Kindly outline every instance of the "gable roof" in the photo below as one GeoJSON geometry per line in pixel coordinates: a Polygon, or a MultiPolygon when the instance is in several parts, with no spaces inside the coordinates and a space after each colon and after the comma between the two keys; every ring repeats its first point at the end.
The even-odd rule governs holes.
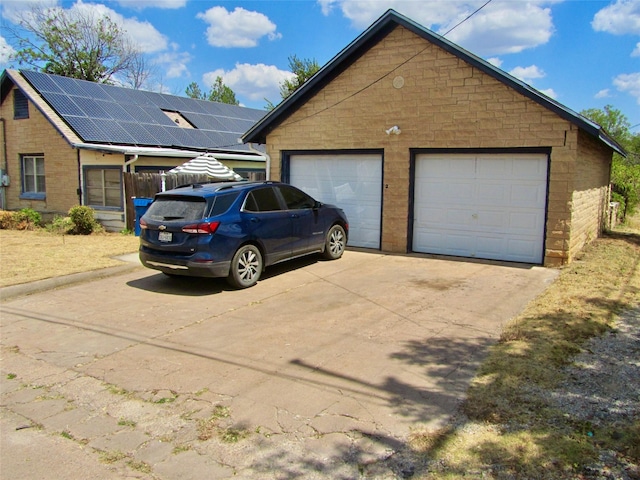
{"type": "Polygon", "coordinates": [[[254,125],[243,135],[242,141],[265,144],[267,135],[307,101],[397,27],[401,26],[459,58],[505,84],[597,138],[618,153],[626,156],[625,150],[598,125],[516,78],[410,19],[390,9],[385,13],[365,31],[324,66],[312,77],[305,82],[302,86],[254,125]]]}
{"type": "Polygon", "coordinates": [[[6,70],[0,78],[2,102],[11,89],[11,83],[21,90],[67,139],[71,144],[89,147],[93,145],[126,146],[143,148],[186,149],[198,151],[249,152],[251,147],[238,142],[241,135],[264,115],[265,111],[232,105],[102,84],[60,76],[25,70],[6,70]]]}

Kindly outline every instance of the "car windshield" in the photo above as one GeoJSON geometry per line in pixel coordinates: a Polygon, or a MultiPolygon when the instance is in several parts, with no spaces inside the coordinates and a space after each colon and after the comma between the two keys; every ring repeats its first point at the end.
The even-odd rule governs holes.
{"type": "Polygon", "coordinates": [[[174,220],[187,221],[195,221],[203,219],[205,215],[206,202],[204,198],[200,197],[185,197],[159,196],[150,206],[143,217],[157,221],[170,221],[174,220]]]}

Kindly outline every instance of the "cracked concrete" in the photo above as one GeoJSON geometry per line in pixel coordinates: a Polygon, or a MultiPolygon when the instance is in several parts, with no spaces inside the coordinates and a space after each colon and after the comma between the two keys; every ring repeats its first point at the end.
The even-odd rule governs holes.
{"type": "Polygon", "coordinates": [[[1,308],[0,478],[138,478],[142,479],[307,478],[403,478],[420,472],[420,463],[406,455],[406,440],[413,428],[443,426],[462,399],[470,379],[503,325],[552,282],[558,272],[541,268],[486,262],[460,262],[414,255],[398,256],[348,250],[342,259],[331,263],[309,258],[271,268],[258,286],[242,291],[229,290],[221,280],[170,278],[143,268],[119,270],[117,275],[100,278],[4,301],[1,308]]]}

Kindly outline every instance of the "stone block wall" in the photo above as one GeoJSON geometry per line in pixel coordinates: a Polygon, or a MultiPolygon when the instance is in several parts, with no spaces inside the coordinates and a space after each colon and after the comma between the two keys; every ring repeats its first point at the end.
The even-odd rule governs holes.
{"type": "Polygon", "coordinates": [[[584,132],[579,132],[579,146],[576,167],[576,173],[572,201],[571,230],[569,248],[569,261],[588,243],[600,236],[606,227],[609,213],[611,153],[606,147],[584,132]],[[608,154],[609,161],[602,161],[608,154]]]}

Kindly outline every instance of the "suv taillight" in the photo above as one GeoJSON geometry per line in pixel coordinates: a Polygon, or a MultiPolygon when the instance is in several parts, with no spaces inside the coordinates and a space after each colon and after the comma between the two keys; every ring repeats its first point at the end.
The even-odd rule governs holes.
{"type": "Polygon", "coordinates": [[[139,223],[140,229],[148,229],[147,222],[142,219],[140,219],[139,223]]]}
{"type": "Polygon", "coordinates": [[[214,234],[220,224],[220,221],[211,221],[213,222],[208,222],[196,224],[187,225],[181,228],[184,233],[207,234],[214,234]]]}

